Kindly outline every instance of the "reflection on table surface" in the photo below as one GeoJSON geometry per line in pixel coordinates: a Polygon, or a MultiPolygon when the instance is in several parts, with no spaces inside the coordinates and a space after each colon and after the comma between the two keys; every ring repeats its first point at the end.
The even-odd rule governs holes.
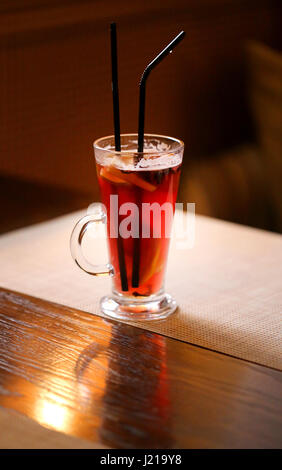
{"type": "Polygon", "coordinates": [[[43,425],[60,431],[96,440],[111,446],[166,447],[170,446],[170,405],[167,376],[166,351],[166,341],[161,336],[122,324],[103,321],[97,330],[87,331],[85,327],[78,330],[76,336],[74,326],[67,325],[68,336],[63,347],[63,337],[64,331],[56,328],[57,320],[44,322],[37,316],[33,332],[27,331],[24,313],[16,319],[24,327],[26,335],[23,341],[8,327],[5,332],[6,361],[9,365],[8,370],[0,369],[1,390],[7,392],[1,395],[1,404],[15,409],[28,415],[43,425]],[[95,341],[88,342],[89,333],[94,333],[95,341]]]}
{"type": "Polygon", "coordinates": [[[278,444],[280,425],[279,413],[280,403],[279,372],[197,347],[118,322],[106,321],[99,317],[41,300],[0,289],[0,405],[16,410],[30,417],[44,426],[109,447],[138,448],[236,447],[245,446],[271,447],[278,444]]]}

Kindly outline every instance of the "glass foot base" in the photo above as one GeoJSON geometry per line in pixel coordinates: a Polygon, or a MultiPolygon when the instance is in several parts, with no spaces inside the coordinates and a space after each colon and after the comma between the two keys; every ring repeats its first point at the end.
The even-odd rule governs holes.
{"type": "Polygon", "coordinates": [[[106,296],[101,299],[100,304],[101,309],[105,316],[115,319],[129,320],[134,321],[143,320],[157,320],[166,318],[176,310],[177,306],[176,301],[168,294],[164,294],[160,296],[152,296],[149,298],[139,298],[138,300],[134,298],[129,298],[114,296],[106,296]]]}

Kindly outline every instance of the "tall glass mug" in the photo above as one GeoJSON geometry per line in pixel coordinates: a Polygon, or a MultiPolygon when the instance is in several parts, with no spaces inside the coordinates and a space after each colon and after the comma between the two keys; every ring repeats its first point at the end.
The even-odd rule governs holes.
{"type": "Polygon", "coordinates": [[[115,318],[137,320],[165,318],[176,309],[176,302],[170,295],[164,292],[164,280],[172,225],[184,147],[183,141],[170,137],[145,134],[143,153],[137,152],[138,135],[134,134],[121,135],[121,151],[115,151],[115,143],[114,136],[103,137],[94,142],[94,151],[102,202],[100,212],[83,217],[75,226],[71,236],[71,252],[77,266],[93,276],[108,275],[112,277],[112,294],[102,298],[100,304],[102,312],[106,315],[115,318]],[[109,258],[109,264],[101,266],[92,265],[84,256],[82,250],[82,239],[90,226],[98,223],[106,223],[109,258]]]}

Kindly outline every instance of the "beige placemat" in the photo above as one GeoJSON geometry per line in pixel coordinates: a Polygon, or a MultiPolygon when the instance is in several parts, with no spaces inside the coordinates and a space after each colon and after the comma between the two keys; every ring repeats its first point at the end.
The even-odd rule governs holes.
{"type": "MultiPolygon", "coordinates": [[[[179,250],[174,239],[171,245],[166,285],[168,291],[174,295],[180,307],[175,314],[165,321],[137,323],[143,328],[191,343],[265,365],[282,369],[281,332],[282,292],[282,239],[280,235],[237,225],[197,215],[196,222],[196,242],[193,249],[179,250]]],[[[69,251],[69,237],[74,224],[86,211],[75,213],[10,233],[0,237],[0,259],[1,263],[0,282],[1,286],[99,315],[99,297],[110,291],[111,281],[104,278],[98,279],[85,274],[74,264],[69,251]]],[[[103,240],[88,238],[86,250],[90,248],[95,261],[107,260],[106,244],[103,240]]]]}

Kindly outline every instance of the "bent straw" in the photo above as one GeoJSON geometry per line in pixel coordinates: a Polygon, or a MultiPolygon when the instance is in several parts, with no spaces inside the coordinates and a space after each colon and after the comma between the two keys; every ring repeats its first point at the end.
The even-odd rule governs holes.
{"type": "MultiPolygon", "coordinates": [[[[144,134],[145,112],[145,108],[146,82],[148,77],[150,73],[179,43],[185,36],[185,32],[181,31],[154,59],[148,64],[143,73],[141,79],[140,83],[139,106],[138,140],[138,152],[143,152],[144,144],[144,134]]],[[[139,287],[139,275],[140,253],[140,232],[139,237],[134,239],[133,252],[132,277],[132,287],[139,287]]],[[[141,218],[139,214],[139,231],[141,226],[140,222],[141,218]]]]}
{"type": "Polygon", "coordinates": [[[174,49],[185,36],[185,32],[181,31],[146,67],[142,75],[140,83],[139,108],[139,113],[138,136],[138,152],[143,152],[144,140],[144,133],[145,111],[145,101],[146,81],[151,71],[174,49]]]}
{"type": "MultiPolygon", "coordinates": [[[[116,23],[112,22],[110,30],[111,30],[111,52],[112,74],[112,82],[113,104],[114,123],[115,143],[115,151],[121,151],[120,136],[120,128],[119,105],[118,76],[117,53],[117,44],[116,23]]],[[[126,267],[123,246],[123,242],[119,232],[119,218],[118,216],[117,239],[117,244],[119,265],[122,291],[128,291],[128,285],[126,267]]]]}

